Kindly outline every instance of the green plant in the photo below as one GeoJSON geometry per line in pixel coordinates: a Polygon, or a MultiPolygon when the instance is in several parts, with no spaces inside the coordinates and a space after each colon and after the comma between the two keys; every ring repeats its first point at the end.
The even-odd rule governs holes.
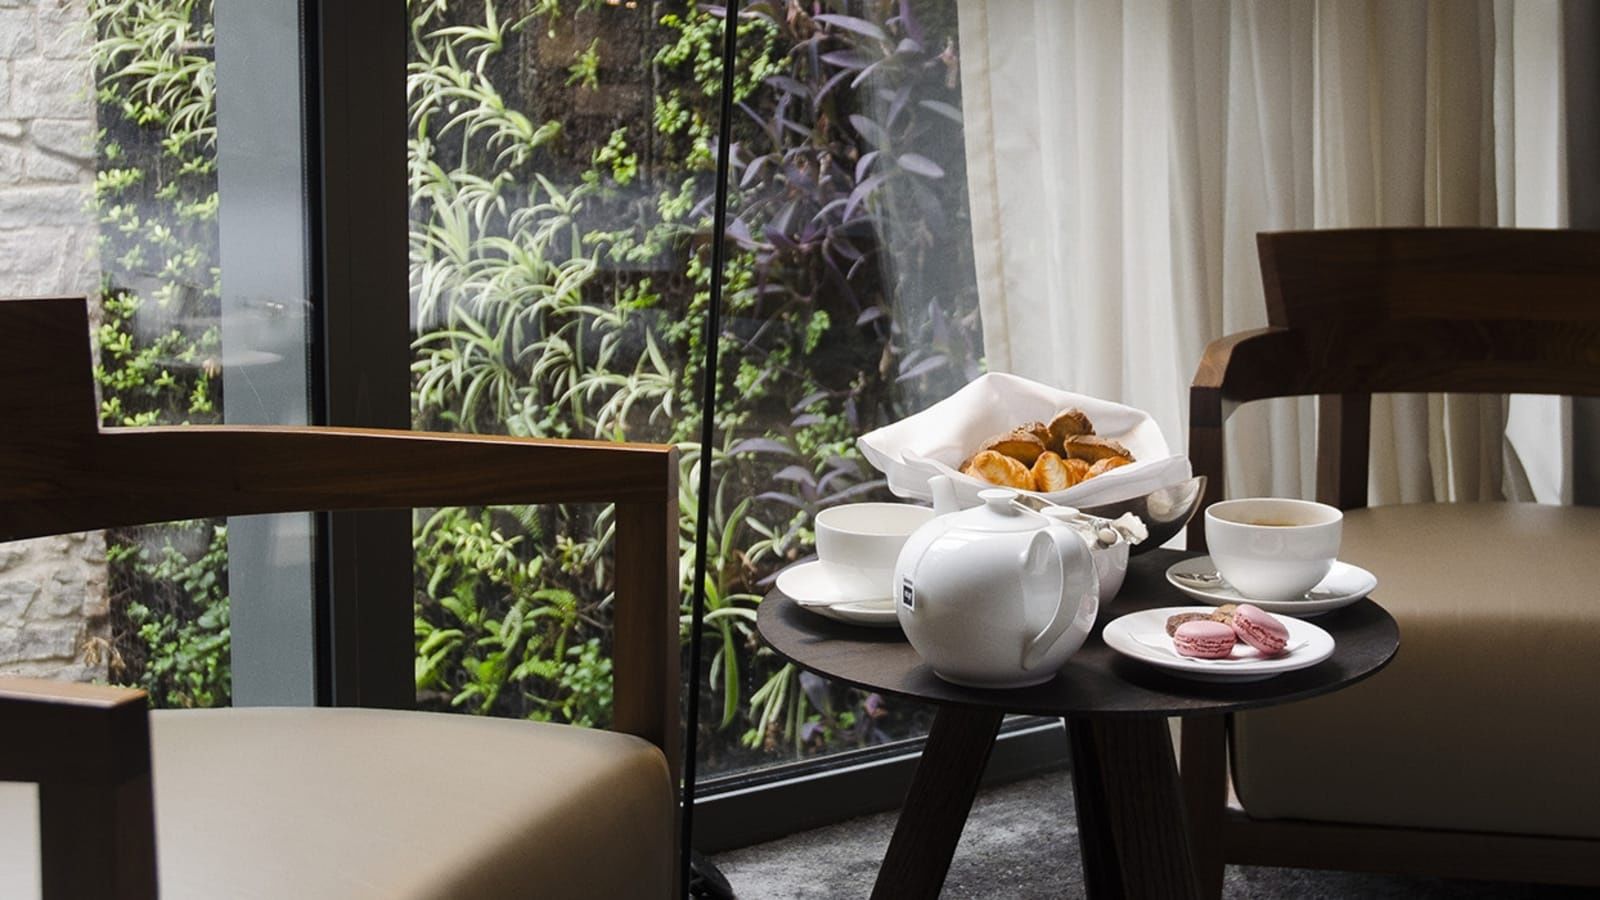
{"type": "Polygon", "coordinates": [[[113,658],[112,675],[147,689],[154,705],[170,707],[206,707],[226,705],[231,701],[230,624],[225,578],[227,553],[226,528],[190,522],[184,527],[152,527],[109,531],[108,552],[114,608],[113,617],[120,629],[133,631],[138,640],[130,646],[127,641],[113,658]]]}
{"type": "Polygon", "coordinates": [[[538,521],[519,520],[518,515],[537,515],[531,510],[482,509],[476,512],[451,508],[436,511],[420,522],[414,542],[418,569],[431,573],[424,590],[433,616],[416,615],[415,626],[417,640],[416,683],[419,699],[435,697],[451,706],[481,713],[514,711],[529,718],[603,725],[610,721],[610,659],[602,655],[598,638],[571,642],[580,615],[575,594],[545,578],[546,556],[518,553],[529,532],[539,534],[538,521]],[[508,538],[503,532],[511,527],[522,533],[508,538]]]}
{"type": "Polygon", "coordinates": [[[600,58],[598,53],[599,39],[595,38],[575,58],[573,65],[569,67],[568,85],[579,85],[592,91],[598,87],[600,58]]]}

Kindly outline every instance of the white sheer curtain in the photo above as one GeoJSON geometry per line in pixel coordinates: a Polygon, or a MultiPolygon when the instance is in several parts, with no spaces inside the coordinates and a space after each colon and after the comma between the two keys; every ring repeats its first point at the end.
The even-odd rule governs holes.
{"type": "MultiPolygon", "coordinates": [[[[1266,324],[1254,237],[1257,231],[1325,227],[1428,225],[1561,226],[1566,220],[1560,4],[1503,0],[1219,0],[1195,4],[1185,0],[965,0],[960,4],[961,66],[975,249],[988,366],[1148,409],[1176,443],[1186,436],[1187,386],[1206,342],[1223,334],[1266,324]]],[[[1520,496],[1571,500],[1560,399],[1417,395],[1374,400],[1372,490],[1375,503],[1520,496]]],[[[1309,495],[1314,488],[1311,402],[1275,401],[1243,408],[1230,425],[1229,491],[1233,494],[1309,495]]]]}

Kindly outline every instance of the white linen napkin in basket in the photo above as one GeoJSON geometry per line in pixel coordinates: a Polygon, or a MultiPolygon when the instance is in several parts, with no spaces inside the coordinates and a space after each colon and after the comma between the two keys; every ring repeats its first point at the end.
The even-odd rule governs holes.
{"type": "Polygon", "coordinates": [[[994,486],[956,470],[986,440],[1032,421],[1049,422],[1057,412],[1069,407],[1079,407],[1092,421],[1096,434],[1120,441],[1133,455],[1136,462],[1094,477],[1063,491],[1034,494],[1051,502],[1066,506],[1089,507],[1134,498],[1187,480],[1193,476],[1188,457],[1172,454],[1158,426],[1148,414],[1131,407],[1054,388],[1012,374],[986,373],[944,400],[919,413],[861,436],[856,443],[871,464],[884,473],[890,490],[901,498],[931,500],[927,479],[935,474],[951,475],[963,505],[977,505],[977,491],[994,486]]]}

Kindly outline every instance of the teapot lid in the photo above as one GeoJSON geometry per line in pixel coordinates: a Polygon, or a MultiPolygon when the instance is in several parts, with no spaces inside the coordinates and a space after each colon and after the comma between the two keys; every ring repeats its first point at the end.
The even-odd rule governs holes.
{"type": "Polygon", "coordinates": [[[989,532],[1004,532],[1035,531],[1050,523],[1037,513],[1017,503],[1019,492],[1009,489],[993,488],[979,491],[977,496],[983,501],[982,505],[951,515],[951,525],[976,531],[989,532]]]}

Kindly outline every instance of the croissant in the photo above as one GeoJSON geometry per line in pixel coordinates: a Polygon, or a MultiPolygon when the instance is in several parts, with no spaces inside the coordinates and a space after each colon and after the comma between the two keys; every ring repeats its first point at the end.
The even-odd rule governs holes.
{"type": "Polygon", "coordinates": [[[1132,453],[1117,441],[1092,435],[1076,435],[1065,438],[1064,447],[1066,455],[1072,458],[1085,459],[1092,463],[1111,457],[1125,457],[1130,463],[1133,459],[1132,453]]]}
{"type": "Polygon", "coordinates": [[[962,469],[962,473],[975,477],[996,485],[1024,490],[1035,490],[1034,478],[1028,468],[1019,461],[994,450],[982,450],[962,469]]]}
{"type": "Polygon", "coordinates": [[[1091,465],[1088,461],[1081,459],[1065,459],[1063,464],[1068,476],[1068,487],[1073,486],[1091,477],[1091,465]]]}
{"type": "Polygon", "coordinates": [[[1040,454],[1031,470],[1037,491],[1048,492],[1064,490],[1073,484],[1064,461],[1057,453],[1047,450],[1040,454]]]}
{"type": "Polygon", "coordinates": [[[1045,445],[1040,439],[1026,431],[1020,429],[990,439],[981,446],[980,450],[992,450],[1016,460],[1027,466],[1031,466],[1045,449],[1045,445]]]}
{"type": "Polygon", "coordinates": [[[1091,466],[1087,477],[1097,476],[1116,468],[1129,464],[1132,460],[1124,456],[1111,456],[1097,461],[1091,466]]]}

